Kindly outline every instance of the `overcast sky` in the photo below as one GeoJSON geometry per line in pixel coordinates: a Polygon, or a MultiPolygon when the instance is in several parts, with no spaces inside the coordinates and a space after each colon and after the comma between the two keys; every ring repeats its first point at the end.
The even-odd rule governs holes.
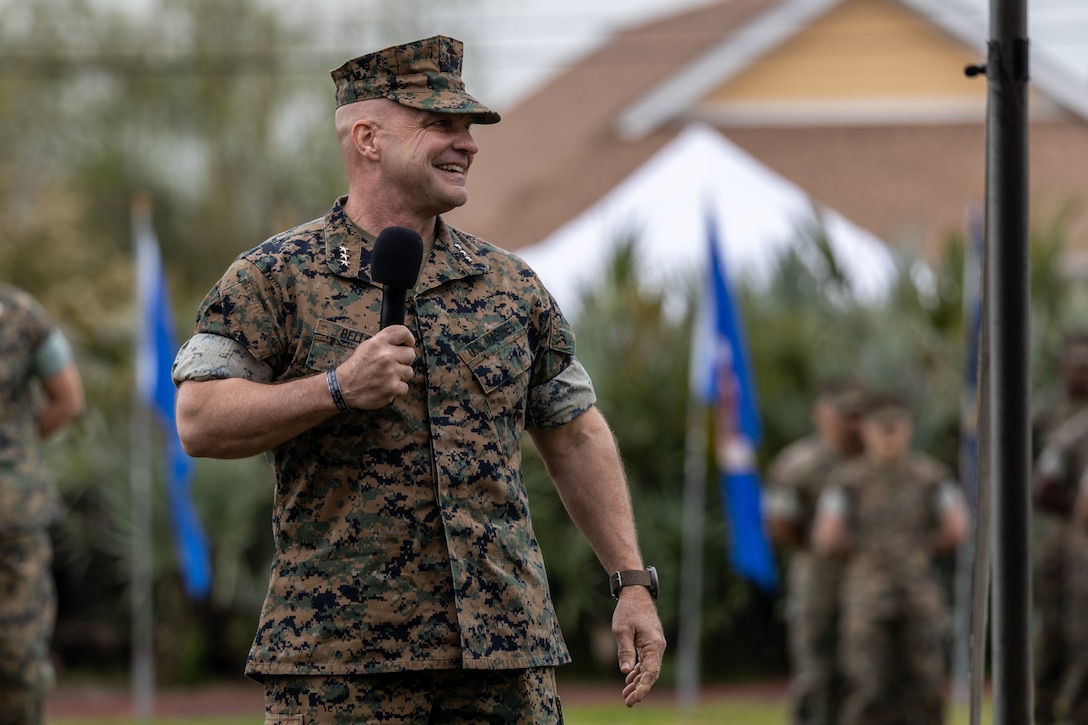
{"type": "MultiPolygon", "coordinates": [[[[466,42],[465,74],[470,92],[502,111],[587,53],[607,41],[615,31],[719,0],[311,0],[264,0],[279,7],[312,33],[302,52],[343,59],[376,49],[389,37],[390,27],[399,27],[391,42],[400,42],[437,33],[453,34],[466,42]]],[[[1088,89],[1088,0],[1028,0],[1029,33],[1033,49],[1053,55],[1088,89]]],[[[983,28],[990,3],[1009,0],[945,0],[945,6],[962,5],[978,13],[983,28]]],[[[91,0],[111,6],[123,2],[138,10],[155,4],[155,0],[91,0]]]]}

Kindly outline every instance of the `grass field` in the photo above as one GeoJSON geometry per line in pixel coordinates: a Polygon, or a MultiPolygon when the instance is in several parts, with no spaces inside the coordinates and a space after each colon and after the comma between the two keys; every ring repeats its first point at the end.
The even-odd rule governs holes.
{"type": "MultiPolygon", "coordinates": [[[[647,725],[785,725],[785,705],[753,703],[715,703],[702,706],[690,713],[679,713],[672,706],[651,705],[628,709],[611,705],[578,706],[565,708],[566,725],[602,725],[606,724],[647,725]]],[[[181,719],[157,718],[153,721],[157,725],[261,725],[262,719],[259,715],[250,717],[220,718],[187,718],[181,719]]],[[[131,725],[132,719],[51,719],[49,725],[131,725]]],[[[957,708],[947,725],[967,725],[969,718],[965,708],[957,708]]],[[[988,707],[983,710],[982,722],[992,722],[988,707]]]]}

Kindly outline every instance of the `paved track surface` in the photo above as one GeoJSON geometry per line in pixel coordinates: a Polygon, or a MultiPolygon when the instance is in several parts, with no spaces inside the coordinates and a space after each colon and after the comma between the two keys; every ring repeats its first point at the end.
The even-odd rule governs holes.
{"type": "MultiPolygon", "coordinates": [[[[158,717],[178,717],[259,714],[263,711],[263,690],[257,682],[243,681],[210,685],[194,688],[161,688],[156,691],[153,701],[153,714],[158,717]]],[[[49,700],[47,710],[48,718],[95,718],[130,717],[134,712],[132,694],[123,686],[93,683],[62,684],[49,700]]],[[[708,686],[701,691],[700,698],[708,700],[784,701],[788,686],[783,682],[708,686]]],[[[621,702],[622,683],[564,683],[560,680],[560,695],[564,703],[583,704],[621,702]]],[[[669,688],[657,688],[650,696],[653,702],[675,702],[675,691],[669,688]]]]}

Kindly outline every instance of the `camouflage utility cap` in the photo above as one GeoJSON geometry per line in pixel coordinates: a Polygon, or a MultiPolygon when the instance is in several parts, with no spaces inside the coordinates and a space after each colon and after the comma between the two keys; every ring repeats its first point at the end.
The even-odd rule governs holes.
{"type": "Polygon", "coordinates": [[[331,72],[336,88],[337,107],[367,99],[386,98],[406,106],[435,112],[473,115],[475,123],[490,124],[499,122],[501,116],[466,93],[461,76],[463,45],[461,41],[443,35],[429,38],[391,47],[352,59],[331,72]]]}

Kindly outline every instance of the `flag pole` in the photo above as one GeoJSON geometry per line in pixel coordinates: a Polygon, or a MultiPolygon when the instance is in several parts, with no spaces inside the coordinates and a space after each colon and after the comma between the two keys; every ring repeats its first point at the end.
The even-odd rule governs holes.
{"type": "Polygon", "coordinates": [[[703,581],[703,541],[706,476],[706,444],[708,436],[708,411],[693,392],[689,397],[685,446],[681,587],[680,591],[677,669],[678,702],[682,710],[692,710],[697,706],[700,681],[701,608],[703,581]]]}
{"type": "Polygon", "coordinates": [[[986,271],[989,267],[989,243],[984,229],[983,236],[980,285],[981,317],[979,332],[977,418],[976,507],[973,538],[974,558],[972,565],[972,590],[970,620],[969,687],[970,725],[981,725],[981,710],[987,659],[987,638],[990,613],[994,499],[990,452],[993,435],[990,397],[987,393],[992,385],[990,327],[992,291],[986,271]]]}
{"type": "MultiPolygon", "coordinates": [[[[151,411],[143,401],[137,384],[134,388],[131,418],[131,493],[132,497],[131,578],[130,598],[132,637],[131,662],[131,694],[134,718],[142,722],[151,721],[154,686],[153,627],[152,456],[152,428],[151,411]]],[[[151,199],[146,193],[133,196],[131,207],[131,226],[134,250],[137,297],[135,306],[137,322],[134,369],[137,377],[148,374],[139,353],[142,337],[148,334],[144,327],[146,295],[138,293],[146,282],[142,277],[138,260],[142,257],[138,246],[142,228],[151,223],[151,199]]]]}
{"type": "Polygon", "coordinates": [[[730,532],[730,562],[735,572],[768,592],[777,587],[777,573],[773,554],[763,528],[760,482],[755,470],[754,447],[760,437],[760,423],[739,314],[732,300],[712,207],[708,205],[705,218],[710,263],[694,320],[690,366],[690,388],[685,454],[681,591],[678,666],[678,694],[681,707],[694,708],[698,696],[703,572],[703,536],[707,454],[711,406],[717,415],[715,460],[727,528],[730,532]]]}
{"type": "Polygon", "coordinates": [[[987,395],[991,403],[992,445],[989,455],[993,482],[993,661],[994,721],[996,725],[1018,725],[1032,720],[1032,686],[1030,544],[1028,535],[1030,458],[1029,419],[1030,301],[1028,238],[1028,103],[1029,51],[1026,0],[990,0],[990,39],[986,71],[988,86],[986,202],[989,291],[993,292],[989,312],[992,375],[987,395]]]}
{"type": "MultiPolygon", "coordinates": [[[[979,497],[978,454],[979,450],[979,349],[981,324],[982,221],[975,207],[968,207],[965,237],[962,310],[965,330],[964,340],[965,352],[960,418],[959,477],[968,501],[973,530],[978,529],[979,497]]],[[[975,531],[958,547],[955,564],[954,601],[953,702],[966,703],[971,695],[970,673],[972,606],[973,566],[978,548],[975,531]]]]}

